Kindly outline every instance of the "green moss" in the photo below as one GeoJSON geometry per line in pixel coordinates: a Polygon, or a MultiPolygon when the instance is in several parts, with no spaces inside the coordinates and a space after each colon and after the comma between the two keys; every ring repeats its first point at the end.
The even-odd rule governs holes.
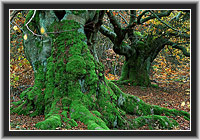
{"type": "Polygon", "coordinates": [[[190,119],[188,117],[184,116],[184,120],[185,119],[189,121],[190,119]]]}
{"type": "Polygon", "coordinates": [[[150,115],[146,116],[142,116],[137,118],[133,120],[133,124],[134,128],[139,128],[147,124],[153,129],[152,124],[153,126],[155,122],[159,123],[161,128],[164,129],[171,129],[175,126],[179,125],[178,124],[177,122],[170,118],[170,119],[165,116],[153,115],[150,115]]]}
{"type": "Polygon", "coordinates": [[[23,100],[25,101],[20,104],[16,103],[17,107],[13,110],[12,111],[19,114],[24,114],[24,115],[30,114],[30,117],[31,116],[35,116],[38,115],[42,113],[44,109],[44,98],[42,94],[41,95],[42,91],[41,90],[44,86],[44,80],[43,78],[44,74],[40,74],[44,72],[39,70],[43,68],[41,67],[39,67],[38,73],[36,78],[35,79],[35,86],[30,88],[29,88],[20,95],[21,100],[23,100]],[[31,115],[30,112],[30,111],[32,112],[31,115]],[[42,77],[39,77],[40,76],[42,77]]]}
{"type": "Polygon", "coordinates": [[[109,81],[108,84],[110,88],[114,91],[115,95],[119,98],[120,95],[124,93],[119,89],[120,88],[116,86],[113,82],[109,81]]]}
{"type": "Polygon", "coordinates": [[[124,120],[121,118],[122,114],[118,109],[116,103],[117,105],[117,97],[111,89],[106,86],[107,84],[108,86],[108,82],[109,81],[105,80],[105,85],[104,83],[100,84],[100,88],[99,92],[101,93],[98,97],[98,103],[101,108],[99,109],[101,110],[100,113],[101,113],[103,117],[102,118],[103,120],[109,128],[116,127],[120,127],[124,125],[124,120]]]}
{"type": "Polygon", "coordinates": [[[102,77],[104,75],[102,73],[98,73],[100,74],[98,75],[102,77]]]}
{"type": "Polygon", "coordinates": [[[72,127],[74,127],[78,126],[77,122],[73,119],[69,119],[67,116],[67,111],[64,111],[60,114],[64,116],[62,119],[65,123],[66,121],[67,127],[68,129],[72,127]]]}
{"type": "Polygon", "coordinates": [[[54,130],[58,127],[61,127],[61,119],[60,115],[56,114],[53,115],[49,117],[44,121],[40,122],[36,124],[36,127],[41,129],[44,130],[54,130]]]}
{"type": "Polygon", "coordinates": [[[62,98],[62,103],[64,107],[69,106],[71,103],[72,101],[73,100],[67,97],[63,97],[65,98],[62,98]]]}
{"type": "Polygon", "coordinates": [[[29,21],[32,16],[33,16],[34,10],[30,10],[27,15],[24,23],[25,24],[29,21]]]}
{"type": "MultiPolygon", "coordinates": [[[[35,27],[38,26],[39,20],[39,13],[37,10],[36,13],[34,17],[28,25],[31,30],[33,31],[37,28],[35,27]]],[[[27,15],[25,20],[24,25],[27,24],[28,21],[30,20],[34,13],[34,10],[30,10],[27,15]]],[[[26,28],[26,26],[22,27],[25,28],[26,28]]]]}
{"type": "Polygon", "coordinates": [[[26,109],[25,111],[23,108],[27,103],[27,101],[24,102],[20,104],[17,105],[20,105],[16,107],[11,109],[11,115],[13,113],[24,114],[24,115],[28,114],[26,109]]]}
{"type": "Polygon", "coordinates": [[[20,100],[16,102],[11,103],[15,106],[20,105],[22,102],[22,100],[20,100]]]}
{"type": "Polygon", "coordinates": [[[87,123],[88,127],[87,126],[88,130],[106,130],[100,126],[96,123],[94,122],[96,121],[88,121],[88,125],[87,123]]]}
{"type": "Polygon", "coordinates": [[[150,85],[154,88],[158,88],[160,87],[156,84],[152,84],[150,85]]]}
{"type": "Polygon", "coordinates": [[[120,81],[126,80],[128,77],[127,78],[128,72],[128,64],[125,60],[123,67],[122,65],[122,71],[121,76],[119,80],[120,81]]]}
{"type": "Polygon", "coordinates": [[[29,92],[34,88],[32,87],[30,87],[24,91],[20,94],[20,99],[23,99],[27,94],[29,92]]]}
{"type": "Polygon", "coordinates": [[[83,57],[77,55],[73,55],[73,56],[69,58],[69,61],[66,66],[66,72],[70,73],[68,74],[73,74],[74,78],[77,78],[86,74],[86,64],[83,58],[83,57]]]}
{"type": "Polygon", "coordinates": [[[58,114],[60,109],[60,107],[56,104],[59,104],[60,99],[58,98],[55,99],[51,102],[51,106],[49,111],[48,114],[45,115],[45,119],[53,115],[54,114],[58,114]]]}
{"type": "Polygon", "coordinates": [[[102,117],[102,114],[99,112],[95,110],[96,111],[90,111],[98,117],[102,117]]]}
{"type": "Polygon", "coordinates": [[[78,101],[76,100],[77,101],[73,101],[70,107],[70,114],[71,118],[75,120],[79,120],[88,126],[88,129],[92,129],[94,130],[100,127],[106,130],[110,130],[109,129],[106,125],[104,121],[100,118],[90,113],[90,111],[78,101]]]}
{"type": "Polygon", "coordinates": [[[86,12],[86,10],[72,10],[72,13],[75,15],[79,15],[86,12]]]}
{"type": "Polygon", "coordinates": [[[121,108],[127,112],[127,113],[131,114],[142,115],[144,116],[153,114],[156,115],[160,115],[164,113],[165,115],[169,116],[173,115],[174,116],[181,115],[185,117],[186,119],[189,118],[190,118],[190,114],[184,111],[180,111],[175,109],[169,109],[165,108],[155,105],[151,105],[144,102],[140,99],[136,97],[131,95],[127,95],[122,92],[114,83],[110,82],[109,81],[109,85],[111,88],[116,94],[118,98],[118,100],[123,97],[125,100],[121,105],[120,103],[120,108],[121,108]]]}
{"type": "MultiPolygon", "coordinates": [[[[139,115],[145,117],[138,118],[134,121],[138,122],[133,126],[138,127],[148,123],[148,120],[159,120],[163,127],[164,128],[168,128],[172,126],[165,117],[159,117],[160,114],[164,113],[168,115],[177,115],[181,114],[189,119],[189,114],[175,110],[171,110],[147,104],[137,97],[128,95],[122,92],[114,83],[110,82],[103,78],[103,66],[98,64],[94,59],[89,50],[85,42],[87,37],[79,31],[83,29],[76,21],[62,21],[58,23],[56,22],[48,27],[47,31],[52,32],[61,32],[58,34],[49,34],[52,38],[53,43],[52,54],[48,59],[47,70],[45,74],[43,70],[45,68],[39,64],[42,62],[38,62],[36,65],[37,72],[35,78],[35,86],[26,91],[21,94],[21,98],[25,100],[25,102],[18,102],[13,104],[18,108],[13,111],[28,114],[33,111],[32,116],[39,114],[45,113],[45,121],[39,122],[36,126],[41,129],[55,129],[61,125],[61,121],[66,122],[68,128],[77,126],[76,120],[79,120],[87,125],[88,129],[93,130],[108,130],[115,127],[124,128],[127,124],[131,125],[131,122],[127,122],[124,118],[127,113],[139,115]],[[62,120],[59,114],[62,109],[62,120]],[[153,114],[153,116],[147,116],[153,114]]],[[[143,75],[136,73],[137,69],[128,69],[129,64],[126,62],[123,69],[122,78],[124,80],[141,85],[149,83],[142,80],[149,80],[143,75]],[[126,79],[128,74],[132,74],[130,79],[126,79]],[[137,78],[133,77],[137,76],[137,78]]],[[[140,64],[141,59],[138,59],[136,64],[140,64]]]]}

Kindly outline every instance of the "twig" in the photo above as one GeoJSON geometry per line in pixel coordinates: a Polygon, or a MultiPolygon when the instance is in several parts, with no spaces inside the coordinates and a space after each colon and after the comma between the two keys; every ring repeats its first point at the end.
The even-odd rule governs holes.
{"type": "Polygon", "coordinates": [[[29,24],[34,17],[36,13],[36,10],[34,10],[34,12],[32,16],[26,24],[26,26],[29,24]]]}
{"type": "Polygon", "coordinates": [[[13,21],[13,23],[11,22],[12,25],[14,25],[15,24],[23,32],[25,31],[17,23],[13,21]],[[13,24],[13,23],[15,23],[13,24]]]}
{"type": "Polygon", "coordinates": [[[123,20],[124,20],[126,24],[128,24],[127,20],[123,17],[125,16],[123,16],[119,13],[118,13],[123,20]]]}
{"type": "Polygon", "coordinates": [[[10,22],[13,26],[13,22],[22,32],[24,32],[22,28],[15,22],[13,20],[16,15],[23,10],[19,10],[15,11],[15,9],[11,14],[12,18],[11,16],[10,22]]]}
{"type": "Polygon", "coordinates": [[[172,27],[163,21],[151,10],[149,10],[157,19],[168,27],[172,29],[173,30],[177,31],[181,33],[185,31],[181,31],[172,27]]]}
{"type": "Polygon", "coordinates": [[[25,25],[30,32],[34,35],[42,37],[44,35],[40,35],[33,32],[28,26],[28,25],[32,20],[34,17],[36,13],[36,10],[34,10],[34,12],[32,16],[29,20],[25,25]]]}
{"type": "Polygon", "coordinates": [[[17,14],[23,10],[14,10],[11,14],[11,15],[12,16],[10,20],[12,23],[12,21],[17,14]]]}

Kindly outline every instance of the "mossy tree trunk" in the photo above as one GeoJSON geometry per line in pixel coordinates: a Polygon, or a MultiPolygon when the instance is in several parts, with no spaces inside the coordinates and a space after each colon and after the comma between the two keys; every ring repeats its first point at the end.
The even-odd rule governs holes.
{"type": "Polygon", "coordinates": [[[133,85],[146,86],[150,86],[150,80],[149,76],[150,72],[150,68],[151,64],[154,60],[160,51],[163,49],[167,42],[167,41],[168,40],[161,36],[162,37],[154,38],[154,37],[150,35],[149,36],[141,37],[136,35],[135,36],[133,31],[128,35],[131,36],[130,41],[131,41],[130,46],[126,43],[124,43],[124,36],[122,35],[117,35],[102,26],[100,29],[101,33],[102,33],[110,38],[110,39],[113,43],[114,44],[113,49],[116,53],[120,55],[124,55],[126,59],[124,64],[122,68],[122,71],[120,79],[117,82],[122,84],[127,83],[125,84],[130,83],[133,85]],[[140,40],[144,40],[145,41],[140,41],[140,40]]]}
{"type": "MultiPolygon", "coordinates": [[[[160,16],[151,15],[146,17],[143,15],[151,11],[146,10],[140,14],[137,13],[136,10],[131,10],[129,14],[127,13],[129,17],[129,22],[122,18],[127,23],[126,27],[122,26],[118,17],[114,15],[112,10],[108,10],[110,11],[106,11],[107,14],[113,29],[111,30],[102,24],[100,31],[103,35],[107,36],[113,43],[113,49],[117,54],[126,56],[126,60],[123,67],[121,77],[118,83],[132,83],[135,85],[146,86],[150,86],[149,72],[150,66],[153,61],[161,50],[163,49],[165,45],[169,45],[173,48],[181,50],[185,56],[190,56],[190,52],[187,52],[186,48],[175,43],[170,41],[170,38],[173,37],[183,36],[187,39],[189,39],[188,35],[182,34],[176,34],[170,33],[165,30],[169,29],[164,26],[160,25],[154,25],[161,30],[156,32],[158,33],[153,35],[153,33],[148,31],[145,23],[152,19],[157,18],[166,17],[164,16],[169,16],[172,10],[164,11],[157,15],[160,16]],[[143,25],[144,30],[139,28],[143,25]]],[[[151,26],[150,28],[155,28],[151,26]]]]}
{"type": "Polygon", "coordinates": [[[125,62],[123,66],[121,76],[119,81],[122,82],[136,85],[143,86],[148,86],[150,85],[149,72],[151,62],[150,61],[148,57],[145,61],[142,55],[136,59],[134,58],[128,58],[125,62]]]}
{"type": "Polygon", "coordinates": [[[131,83],[135,85],[144,86],[150,86],[151,84],[149,76],[150,72],[150,68],[151,64],[154,60],[158,54],[164,47],[166,42],[167,42],[166,39],[161,37],[156,39],[151,36],[147,36],[145,42],[134,40],[131,47],[131,51],[126,53],[126,60],[123,66],[121,76],[119,82],[123,83],[131,83]]]}
{"type": "Polygon", "coordinates": [[[107,130],[115,128],[126,129],[128,125],[130,129],[136,129],[146,124],[151,125],[154,121],[159,120],[162,127],[169,129],[178,124],[175,121],[164,116],[158,116],[164,113],[167,115],[182,115],[189,119],[189,114],[183,111],[171,110],[146,104],[137,97],[124,94],[116,85],[111,82],[106,80],[104,76],[104,68],[94,57],[91,50],[88,47],[91,40],[88,38],[96,35],[86,31],[86,26],[88,29],[88,21],[93,21],[93,24],[98,28],[101,24],[98,20],[103,16],[104,11],[30,11],[27,17],[26,22],[31,30],[25,29],[24,45],[26,52],[26,54],[34,69],[35,75],[35,85],[20,94],[21,100],[12,104],[14,105],[11,109],[11,113],[15,112],[15,113],[33,116],[44,114],[45,116],[45,121],[39,122],[35,126],[41,129],[55,129],[65,123],[67,129],[78,124],[75,122],[79,120],[87,125],[88,129],[95,130],[107,130]],[[139,115],[137,119],[129,121],[126,117],[126,113],[139,115]],[[37,32],[34,35],[30,30],[37,32]]]}

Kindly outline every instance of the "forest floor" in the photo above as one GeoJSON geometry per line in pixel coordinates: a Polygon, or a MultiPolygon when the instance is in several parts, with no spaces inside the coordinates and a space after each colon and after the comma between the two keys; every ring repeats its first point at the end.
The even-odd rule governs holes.
{"type": "MultiPolygon", "coordinates": [[[[190,113],[190,91],[189,93],[190,86],[190,82],[183,83],[177,82],[173,82],[169,84],[165,83],[161,84],[160,83],[158,88],[148,87],[130,86],[126,85],[124,86],[120,86],[121,90],[126,93],[129,94],[136,96],[143,100],[146,103],[148,103],[152,105],[159,105],[159,106],[167,108],[172,109],[182,110],[190,113]]],[[[190,130],[190,121],[185,120],[182,116],[179,116],[175,117],[169,117],[175,119],[179,124],[179,126],[178,127],[174,127],[173,130],[190,130]]],[[[143,130],[149,130],[149,128],[147,125],[140,128],[138,129],[143,130]]],[[[130,118],[131,119],[133,119],[137,117],[138,116],[128,115],[126,116],[130,118]]],[[[160,129],[159,126],[155,126],[154,129],[160,129]]]]}
{"type": "MultiPolygon", "coordinates": [[[[167,108],[172,109],[183,110],[190,113],[190,82],[188,81],[189,82],[182,83],[178,82],[157,84],[160,86],[158,88],[148,87],[131,86],[127,85],[119,86],[122,91],[128,94],[130,94],[138,97],[144,101],[145,102],[154,105],[158,105],[167,108]]],[[[39,122],[44,120],[44,115],[33,117],[15,114],[11,114],[10,117],[10,129],[13,130],[38,130],[35,126],[35,124],[39,122]]],[[[174,127],[173,130],[190,130],[190,121],[185,120],[183,117],[179,116],[175,117],[172,117],[179,123],[179,127],[174,127]]],[[[69,130],[87,130],[87,126],[82,123],[83,122],[77,121],[78,125],[77,127],[74,127],[69,130]]],[[[11,94],[10,98],[12,103],[14,101],[13,98],[14,96],[15,100],[15,101],[19,100],[18,96],[16,94],[15,97],[13,91],[11,91],[11,94]]],[[[141,130],[149,130],[149,128],[147,125],[140,128],[138,129],[141,130]]],[[[134,119],[138,116],[130,115],[125,116],[130,119],[134,119]]],[[[65,125],[64,123],[63,126],[56,129],[61,130],[68,130],[64,127],[65,125]]],[[[159,126],[154,126],[154,129],[160,129],[159,126]]]]}

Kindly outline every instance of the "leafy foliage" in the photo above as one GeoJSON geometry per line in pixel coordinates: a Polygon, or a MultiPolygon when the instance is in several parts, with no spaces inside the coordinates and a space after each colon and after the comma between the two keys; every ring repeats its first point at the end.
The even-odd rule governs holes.
{"type": "MultiPolygon", "coordinates": [[[[21,26],[22,28],[25,21],[26,12],[19,12],[13,20],[16,25],[12,24],[10,26],[10,81],[11,87],[16,88],[23,85],[33,85],[34,76],[33,73],[32,68],[24,53],[23,43],[22,36],[23,36],[21,26]]],[[[12,11],[11,12],[12,14],[12,11]]]]}

